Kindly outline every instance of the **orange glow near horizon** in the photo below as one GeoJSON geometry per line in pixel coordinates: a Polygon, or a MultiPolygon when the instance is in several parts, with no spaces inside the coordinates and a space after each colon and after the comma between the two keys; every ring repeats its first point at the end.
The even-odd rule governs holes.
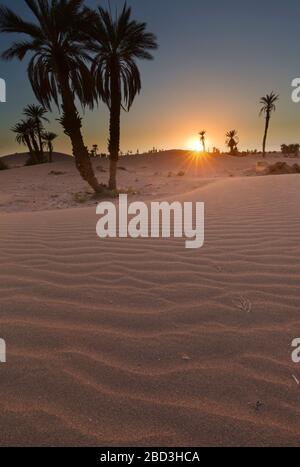
{"type": "Polygon", "coordinates": [[[200,138],[192,138],[188,141],[187,145],[188,149],[195,152],[199,152],[203,151],[202,145],[199,139],[200,138]]]}
{"type": "MultiPolygon", "coordinates": [[[[199,137],[193,137],[195,138],[190,138],[187,142],[187,148],[188,150],[200,153],[203,153],[203,147],[199,137]]],[[[207,139],[206,142],[206,147],[208,147],[209,143],[207,139]]]]}

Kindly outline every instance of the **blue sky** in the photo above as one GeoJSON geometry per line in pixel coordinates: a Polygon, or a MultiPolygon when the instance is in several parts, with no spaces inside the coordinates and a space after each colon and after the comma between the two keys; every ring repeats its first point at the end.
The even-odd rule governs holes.
{"type": "MultiPolygon", "coordinates": [[[[291,100],[291,80],[300,76],[300,43],[299,36],[300,2],[296,0],[255,0],[249,1],[225,0],[130,0],[134,17],[147,22],[149,29],[157,35],[160,48],[155,54],[155,61],[140,64],[143,80],[143,92],[137,99],[130,113],[122,115],[122,150],[145,150],[154,146],[161,148],[186,148],[201,129],[207,129],[210,146],[224,147],[225,132],[234,128],[238,129],[242,149],[260,147],[263,130],[263,121],[259,116],[259,97],[273,90],[280,94],[280,101],[271,123],[269,149],[278,149],[281,143],[300,142],[299,131],[300,104],[296,105],[291,100]]],[[[7,104],[0,104],[0,154],[21,151],[9,129],[21,116],[22,109],[26,104],[35,102],[26,74],[26,63],[1,61],[0,66],[0,77],[7,80],[7,104]]],[[[88,146],[96,143],[105,151],[108,135],[108,114],[103,104],[92,113],[87,111],[84,120],[84,135],[88,146]]],[[[58,114],[52,114],[50,127],[60,134],[57,144],[58,149],[70,152],[70,145],[55,119],[58,114]]],[[[8,5],[20,14],[29,18],[28,10],[23,0],[0,0],[1,4],[8,5]]],[[[9,35],[1,35],[1,47],[4,51],[14,38],[9,35]]],[[[97,0],[87,0],[86,4],[92,7],[108,4],[97,0]]],[[[123,6],[123,1],[111,0],[112,9],[123,6]]]]}

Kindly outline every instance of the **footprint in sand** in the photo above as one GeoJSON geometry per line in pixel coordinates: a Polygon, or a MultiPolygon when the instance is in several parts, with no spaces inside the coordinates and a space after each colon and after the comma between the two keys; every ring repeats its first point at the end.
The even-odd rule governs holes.
{"type": "Polygon", "coordinates": [[[239,296],[236,300],[233,300],[233,304],[241,311],[243,311],[249,313],[252,311],[252,304],[250,300],[243,296],[239,296]]]}

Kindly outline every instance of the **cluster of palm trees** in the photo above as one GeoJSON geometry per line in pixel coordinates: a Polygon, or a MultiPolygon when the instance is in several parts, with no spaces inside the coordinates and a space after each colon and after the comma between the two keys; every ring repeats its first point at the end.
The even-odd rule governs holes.
{"type": "MultiPolygon", "coordinates": [[[[234,155],[238,153],[238,149],[237,146],[239,142],[239,139],[236,130],[232,130],[226,133],[226,144],[229,148],[230,150],[230,154],[234,155]]],[[[206,152],[206,136],[207,132],[206,130],[202,130],[199,134],[200,138],[200,142],[202,146],[203,150],[203,152],[206,152]]]]}
{"type": "Polygon", "coordinates": [[[24,0],[34,17],[34,21],[27,21],[7,7],[0,6],[0,33],[18,33],[27,38],[14,43],[1,56],[8,61],[14,58],[21,60],[29,54],[28,76],[35,96],[44,109],[51,110],[54,103],[61,112],[60,122],[66,135],[70,138],[76,165],[83,179],[99,194],[117,188],[116,176],[120,145],[120,121],[121,109],[129,111],[136,96],[141,91],[141,78],[136,59],[152,60],[151,52],[157,48],[156,36],[146,31],[146,24],[131,19],[131,9],[125,4],[123,10],[113,18],[111,12],[99,7],[96,11],[86,7],[83,0],[24,0]],[[110,113],[110,125],[109,132],[110,176],[108,186],[99,183],[95,175],[88,149],[84,142],[82,131],[82,119],[75,104],[79,101],[83,107],[93,108],[101,100],[108,106],[110,113]]]}
{"type": "MultiPolygon", "coordinates": [[[[266,155],[266,145],[268,132],[272,113],[276,110],[276,104],[279,99],[279,95],[278,95],[273,92],[270,93],[260,99],[260,104],[262,104],[262,108],[260,110],[260,115],[265,115],[265,127],[263,141],[263,157],[267,156],[266,155]]],[[[226,133],[226,144],[229,149],[229,152],[232,156],[238,154],[238,149],[239,139],[238,134],[236,130],[231,130],[226,133]]],[[[206,132],[207,131],[203,130],[199,133],[201,145],[202,143],[203,152],[206,152],[206,132]]]]}
{"type": "Polygon", "coordinates": [[[45,115],[47,112],[41,105],[29,105],[24,108],[23,113],[24,119],[17,123],[11,130],[16,134],[16,139],[19,144],[23,144],[27,146],[30,157],[27,164],[37,164],[47,162],[52,162],[53,158],[53,142],[58,136],[52,132],[46,132],[44,128],[43,122],[49,122],[45,115]],[[48,150],[48,159],[45,155],[45,145],[48,150]]]}

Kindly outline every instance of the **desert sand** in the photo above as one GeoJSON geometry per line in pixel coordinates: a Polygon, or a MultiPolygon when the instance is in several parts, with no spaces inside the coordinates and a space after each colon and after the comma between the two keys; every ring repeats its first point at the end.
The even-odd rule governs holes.
{"type": "MultiPolygon", "coordinates": [[[[259,156],[236,158],[225,156],[194,159],[186,152],[171,152],[159,155],[125,158],[120,161],[120,187],[129,193],[131,199],[152,200],[204,201],[206,205],[205,246],[199,250],[186,250],[180,239],[99,239],[96,235],[96,201],[77,173],[70,157],[57,155],[52,165],[16,168],[0,173],[1,230],[0,335],[7,342],[7,364],[0,364],[0,446],[297,446],[300,439],[300,367],[291,361],[291,341],[300,335],[300,204],[299,175],[258,176],[255,169],[259,156]]],[[[108,162],[98,159],[95,164],[99,178],[106,182],[108,162]]],[[[9,156],[10,166],[20,165],[23,156],[9,156]]],[[[269,156],[268,161],[281,160],[279,155],[269,156]]]]}

